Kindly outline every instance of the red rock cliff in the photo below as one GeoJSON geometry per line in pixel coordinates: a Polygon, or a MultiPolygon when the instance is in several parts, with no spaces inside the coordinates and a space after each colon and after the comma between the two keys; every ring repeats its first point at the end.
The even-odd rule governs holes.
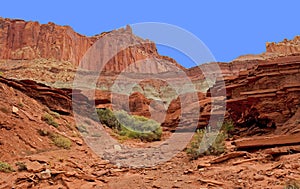
{"type": "Polygon", "coordinates": [[[266,43],[266,52],[269,53],[275,53],[280,55],[284,55],[299,54],[300,52],[300,36],[296,36],[294,39],[290,40],[285,39],[281,42],[277,43],[272,42],[270,43],[266,43]]]}
{"type": "Polygon", "coordinates": [[[48,59],[51,58],[58,60],[70,61],[77,65],[86,51],[92,44],[97,38],[97,37],[88,38],[79,34],[75,32],[68,26],[59,26],[49,22],[48,24],[40,24],[37,22],[27,22],[23,20],[13,20],[0,18],[0,59],[23,60],[30,60],[38,58],[44,58],[48,59]]]}
{"type": "MultiPolygon", "coordinates": [[[[132,63],[147,58],[152,58],[155,62],[151,69],[161,69],[158,71],[167,71],[167,68],[161,68],[161,63],[155,59],[159,59],[171,62],[181,68],[183,68],[172,59],[158,55],[155,44],[148,40],[144,40],[132,34],[131,28],[129,26],[124,29],[115,30],[111,32],[106,32],[92,37],[88,37],[78,34],[70,26],[60,26],[50,22],[47,24],[39,24],[38,22],[26,21],[18,19],[5,19],[0,17],[0,59],[19,60],[31,60],[41,58],[58,60],[59,61],[71,61],[75,66],[79,64],[82,58],[89,48],[94,44],[96,40],[107,34],[110,34],[110,39],[119,43],[126,42],[134,42],[138,45],[123,50],[110,60],[109,64],[105,68],[106,71],[119,72],[132,63]]],[[[100,53],[104,54],[111,49],[109,40],[104,47],[101,47],[100,53]]],[[[95,65],[87,65],[87,69],[94,69],[98,67],[95,65]]],[[[136,67],[135,70],[139,70],[136,67]]]]}

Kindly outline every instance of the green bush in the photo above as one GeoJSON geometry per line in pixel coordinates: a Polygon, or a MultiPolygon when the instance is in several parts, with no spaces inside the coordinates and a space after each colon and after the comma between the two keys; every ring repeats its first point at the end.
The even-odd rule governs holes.
{"type": "Polygon", "coordinates": [[[66,149],[70,149],[70,148],[72,144],[71,140],[65,137],[55,133],[52,133],[52,132],[41,129],[40,128],[37,132],[41,135],[40,136],[46,137],[46,136],[50,139],[52,140],[53,144],[57,146],[58,147],[66,149]]]}
{"type": "Polygon", "coordinates": [[[45,113],[42,117],[42,120],[46,122],[48,124],[53,126],[57,128],[59,125],[55,120],[55,118],[51,115],[49,113],[45,113]]]}
{"type": "Polygon", "coordinates": [[[201,156],[206,155],[219,155],[225,152],[225,141],[234,129],[234,123],[231,119],[227,119],[222,122],[218,122],[218,128],[220,128],[220,130],[212,130],[208,132],[206,130],[202,129],[197,130],[191,142],[187,148],[186,151],[188,155],[189,155],[191,159],[196,159],[201,156]],[[202,151],[201,149],[207,149],[206,151],[202,151]],[[215,139],[214,142],[210,140],[215,139]]]}
{"type": "Polygon", "coordinates": [[[111,110],[107,109],[98,109],[97,112],[101,123],[102,123],[115,130],[119,135],[124,136],[130,138],[140,139],[143,141],[154,141],[159,140],[161,139],[162,131],[161,127],[159,123],[153,120],[146,118],[142,116],[133,116],[124,111],[118,111],[112,112],[111,110]]]}
{"type": "Polygon", "coordinates": [[[201,156],[206,155],[219,155],[225,152],[225,139],[227,138],[227,134],[223,131],[217,132],[209,132],[211,133],[205,132],[207,131],[203,129],[199,129],[195,133],[191,142],[187,148],[186,151],[190,159],[196,159],[201,156]],[[204,149],[208,149],[206,151],[202,150],[204,149]]]}
{"type": "Polygon", "coordinates": [[[51,111],[47,112],[55,118],[59,119],[60,118],[60,114],[56,112],[51,111]]]}
{"type": "Polygon", "coordinates": [[[107,125],[108,127],[118,131],[121,130],[121,125],[118,121],[113,112],[109,109],[98,109],[97,112],[99,119],[101,123],[107,125]]]}
{"type": "Polygon", "coordinates": [[[67,138],[57,134],[52,134],[51,137],[51,139],[56,146],[62,148],[66,149],[70,149],[72,142],[67,138]]]}
{"type": "Polygon", "coordinates": [[[3,172],[9,173],[10,172],[14,172],[14,170],[11,165],[5,162],[1,162],[0,160],[0,171],[3,172]]]}
{"type": "Polygon", "coordinates": [[[226,120],[225,119],[223,123],[222,124],[221,130],[222,130],[227,133],[229,133],[233,131],[234,131],[234,122],[230,119],[226,120]]]}

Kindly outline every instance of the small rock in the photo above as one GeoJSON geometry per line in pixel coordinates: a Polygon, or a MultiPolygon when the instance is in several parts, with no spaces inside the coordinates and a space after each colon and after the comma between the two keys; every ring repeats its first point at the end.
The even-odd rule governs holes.
{"type": "Polygon", "coordinates": [[[65,174],[67,172],[65,171],[52,170],[51,173],[52,175],[65,174]]]}
{"type": "Polygon", "coordinates": [[[78,178],[85,180],[89,182],[95,182],[96,179],[97,178],[91,175],[87,175],[81,174],[83,175],[78,175],[78,178]]]}
{"type": "Polygon", "coordinates": [[[97,163],[98,167],[100,165],[106,165],[110,163],[110,161],[108,160],[99,160],[97,163]]]}
{"type": "Polygon", "coordinates": [[[83,145],[83,141],[79,139],[78,139],[75,141],[77,145],[82,146],[83,145]]]}
{"type": "Polygon", "coordinates": [[[166,169],[170,169],[169,170],[174,168],[171,166],[170,166],[166,169]]]}
{"type": "Polygon", "coordinates": [[[273,175],[274,173],[270,171],[266,172],[265,175],[269,177],[273,175]]]}
{"type": "Polygon", "coordinates": [[[264,177],[260,175],[256,175],[252,178],[256,181],[263,181],[264,179],[264,177]]]}
{"type": "Polygon", "coordinates": [[[12,112],[16,114],[17,114],[17,113],[19,110],[17,107],[13,106],[12,108],[12,112]]]}
{"type": "Polygon", "coordinates": [[[194,172],[192,169],[187,169],[189,170],[184,171],[184,174],[190,174],[194,172]]]}
{"type": "Polygon", "coordinates": [[[197,165],[198,170],[199,169],[211,166],[211,164],[209,163],[201,163],[197,165]]]}
{"type": "Polygon", "coordinates": [[[152,188],[155,188],[160,189],[161,187],[157,184],[154,183],[152,186],[152,188]]]}
{"type": "Polygon", "coordinates": [[[116,173],[129,171],[125,169],[121,169],[117,168],[119,169],[113,169],[109,171],[112,173],[116,173]]]}
{"type": "Polygon", "coordinates": [[[145,177],[145,179],[150,180],[154,180],[154,178],[152,177],[145,177]]]}
{"type": "Polygon", "coordinates": [[[121,146],[119,145],[114,145],[114,149],[117,151],[121,151],[121,146]]]}
{"type": "Polygon", "coordinates": [[[77,173],[74,171],[70,172],[66,172],[64,175],[67,177],[75,176],[77,173]]]}
{"type": "Polygon", "coordinates": [[[118,162],[118,164],[117,162],[115,166],[119,169],[122,167],[121,163],[118,162]]]}
{"type": "Polygon", "coordinates": [[[43,180],[51,178],[51,171],[49,169],[45,169],[47,170],[43,171],[39,174],[39,178],[43,180]]]}
{"type": "Polygon", "coordinates": [[[105,175],[110,172],[108,171],[110,170],[100,170],[102,171],[98,171],[92,174],[98,177],[105,175]]]}
{"type": "Polygon", "coordinates": [[[26,163],[27,170],[30,172],[38,173],[39,172],[43,171],[45,169],[44,165],[41,164],[36,161],[32,162],[30,162],[26,163]]]}

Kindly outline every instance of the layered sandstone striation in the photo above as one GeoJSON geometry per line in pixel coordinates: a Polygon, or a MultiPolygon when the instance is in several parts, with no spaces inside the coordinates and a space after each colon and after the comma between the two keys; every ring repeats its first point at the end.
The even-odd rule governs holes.
{"type": "Polygon", "coordinates": [[[148,40],[144,40],[132,34],[130,26],[109,32],[104,32],[101,34],[90,37],[84,36],[77,33],[69,26],[60,26],[50,22],[47,24],[39,24],[38,22],[26,21],[18,19],[8,19],[0,18],[0,59],[9,60],[22,60],[49,59],[59,61],[66,61],[71,62],[75,66],[79,65],[83,57],[93,44],[97,43],[101,43],[100,47],[94,48],[97,50],[94,54],[100,54],[100,58],[96,55],[89,55],[89,62],[82,67],[92,70],[99,69],[102,65],[106,66],[102,69],[107,72],[121,72],[133,63],[137,64],[131,67],[126,71],[144,71],[153,72],[161,72],[168,71],[169,66],[165,66],[165,62],[170,62],[180,69],[183,68],[172,59],[158,54],[154,43],[148,40]],[[136,63],[149,58],[152,63],[148,66],[138,65],[142,63],[136,63]],[[112,45],[115,49],[117,45],[120,49],[114,54],[110,53],[112,45]],[[101,42],[96,41],[105,36],[105,39],[101,42]],[[102,61],[108,56],[110,58],[105,61],[102,61]]]}
{"type": "Polygon", "coordinates": [[[99,36],[95,36],[89,38],[74,32],[72,28],[68,26],[60,26],[50,22],[47,24],[40,24],[37,22],[28,22],[18,19],[13,20],[9,19],[0,18],[0,59],[21,60],[31,60],[40,58],[53,59],[61,61],[69,61],[78,64],[83,55],[87,50],[99,36]]]}
{"type": "Polygon", "coordinates": [[[281,55],[286,55],[299,54],[300,52],[300,36],[295,36],[294,39],[291,40],[285,39],[281,42],[276,43],[274,42],[267,42],[266,45],[266,52],[269,53],[273,53],[283,56],[281,55]]]}
{"type": "Polygon", "coordinates": [[[72,91],[70,90],[64,90],[60,89],[52,88],[43,84],[41,84],[31,80],[22,80],[18,81],[18,80],[7,79],[0,76],[0,83],[3,84],[7,85],[7,86],[15,89],[30,97],[35,99],[46,106],[52,111],[57,112],[64,115],[68,115],[72,114],[72,100],[71,95],[72,91]]]}
{"type": "MultiPolygon", "coordinates": [[[[212,91],[216,93],[219,91],[225,90],[227,99],[227,115],[239,126],[248,128],[254,132],[254,127],[279,129],[294,116],[298,109],[300,104],[299,98],[300,94],[300,56],[288,56],[266,61],[259,64],[256,68],[252,69],[233,77],[225,77],[225,88],[218,86],[218,81],[212,89],[212,91]]],[[[292,130],[296,128],[288,128],[292,130]]]]}

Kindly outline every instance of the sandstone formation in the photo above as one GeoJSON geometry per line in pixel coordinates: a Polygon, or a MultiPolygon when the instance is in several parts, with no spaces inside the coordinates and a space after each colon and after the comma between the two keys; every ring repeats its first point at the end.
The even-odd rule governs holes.
{"type": "Polygon", "coordinates": [[[300,46],[299,48],[300,40],[300,36],[295,36],[295,38],[291,40],[285,39],[281,42],[276,43],[274,42],[267,42],[266,45],[266,52],[264,52],[260,54],[252,54],[244,55],[240,56],[233,61],[252,61],[265,60],[279,57],[295,55],[299,55],[300,51],[300,46]]]}
{"type": "Polygon", "coordinates": [[[291,40],[285,39],[281,42],[276,43],[274,42],[270,42],[266,43],[266,52],[269,53],[274,53],[278,55],[283,56],[295,54],[299,54],[300,52],[300,36],[295,36],[294,39],[291,40]]]}
{"type": "MultiPolygon", "coordinates": [[[[77,33],[69,26],[60,26],[50,22],[47,24],[40,24],[37,22],[28,22],[18,19],[13,20],[9,19],[0,18],[0,59],[11,60],[31,60],[43,58],[44,59],[53,59],[59,61],[69,61],[74,65],[78,65],[89,48],[100,38],[107,35],[107,36],[101,47],[97,48],[97,52],[102,56],[94,58],[94,54],[89,63],[84,65],[84,68],[91,70],[99,69],[99,60],[102,64],[107,64],[104,70],[108,72],[120,72],[127,68],[131,64],[146,59],[150,58],[153,64],[144,68],[148,67],[150,72],[163,72],[168,70],[168,66],[164,66],[164,61],[171,62],[177,67],[181,69],[183,68],[172,59],[171,58],[158,55],[155,44],[148,40],[144,40],[134,35],[133,34],[130,26],[109,32],[104,32],[101,34],[90,37],[83,36],[77,33]],[[105,56],[110,54],[110,48],[112,45],[121,47],[119,52],[110,59],[104,62],[101,61],[105,56]],[[124,49],[121,48],[123,44],[129,44],[134,45],[124,49]]],[[[136,65],[128,71],[145,71],[136,65]]]]}
{"type": "Polygon", "coordinates": [[[11,87],[20,91],[30,97],[35,99],[46,106],[51,110],[58,113],[63,114],[69,115],[72,114],[72,107],[71,90],[66,90],[66,91],[59,89],[52,88],[42,84],[36,83],[35,81],[27,80],[22,80],[20,81],[9,79],[4,78],[0,76],[0,83],[5,84],[9,87],[11,87]]]}
{"type": "MultiPolygon", "coordinates": [[[[299,37],[289,41],[285,40],[279,43],[267,43],[267,53],[262,54],[263,58],[257,59],[246,57],[238,59],[230,63],[216,63],[205,64],[189,69],[185,69],[178,65],[173,59],[159,55],[154,43],[148,40],[144,40],[134,35],[130,27],[123,28],[91,37],[87,37],[76,33],[69,26],[59,26],[52,23],[42,24],[20,20],[0,19],[0,58],[5,60],[1,65],[3,71],[8,75],[22,77],[23,73],[15,74],[17,70],[26,70],[27,66],[38,59],[44,61],[42,69],[55,75],[48,75],[40,71],[36,73],[43,73],[39,78],[44,77],[44,81],[48,81],[65,72],[76,74],[74,67],[62,66],[62,61],[69,62],[75,66],[79,64],[86,51],[94,44],[97,39],[105,39],[99,47],[94,48],[102,56],[89,56],[81,67],[90,70],[96,70],[100,68],[99,62],[105,60],[106,55],[110,55],[110,49],[112,45],[121,49],[113,58],[107,60],[107,64],[102,68],[103,73],[98,83],[98,87],[109,91],[98,91],[94,99],[88,99],[88,104],[94,102],[97,108],[109,107],[118,109],[127,108],[134,114],[149,117],[156,112],[162,111],[167,113],[163,125],[168,131],[174,129],[179,120],[180,112],[180,103],[192,109],[199,103],[201,107],[199,120],[186,120],[186,124],[199,121],[198,126],[205,127],[210,117],[211,106],[210,91],[207,98],[203,98],[203,94],[214,81],[205,81],[204,73],[215,76],[222,74],[225,78],[226,89],[219,89],[219,82],[210,90],[226,90],[227,94],[228,114],[238,125],[251,127],[254,123],[263,126],[273,127],[283,125],[297,111],[294,107],[298,105],[296,101],[298,80],[297,54],[299,49],[299,37]],[[178,70],[183,70],[186,75],[196,87],[199,99],[180,102],[178,96],[188,96],[180,100],[188,98],[190,92],[175,94],[183,86],[179,75],[175,75],[178,70]],[[131,83],[138,82],[132,94],[123,95],[113,91],[115,99],[121,103],[112,104],[110,88],[114,83],[119,73],[125,70],[129,72],[134,72],[135,75],[125,75],[124,79],[117,83],[120,89],[131,83]],[[167,82],[161,82],[159,78],[155,81],[145,81],[141,82],[147,73],[164,73],[162,79],[168,82],[172,81],[174,85],[170,87],[167,82]],[[213,64],[220,67],[220,74],[208,68],[213,64]],[[135,45],[122,49],[123,45],[131,43],[135,45]],[[51,60],[54,61],[49,68],[45,65],[51,60]],[[273,58],[275,57],[292,55],[285,58],[273,58]],[[129,108],[122,103],[129,101],[129,108]],[[55,67],[56,61],[60,62],[59,67],[55,67]],[[21,64],[15,63],[11,61],[21,61],[21,64]],[[5,69],[11,65],[17,66],[5,69]],[[269,108],[273,105],[277,108],[269,108]]],[[[72,82],[74,75],[67,75],[65,80],[72,82]]],[[[82,91],[77,94],[82,96],[82,91]]],[[[72,109],[67,105],[68,110],[72,109]]]]}
{"type": "Polygon", "coordinates": [[[54,59],[62,61],[70,61],[77,65],[84,54],[97,38],[97,36],[90,38],[81,35],[73,31],[73,29],[68,26],[59,26],[55,24],[50,22],[47,24],[40,24],[37,22],[27,22],[23,20],[17,19],[13,20],[9,19],[0,18],[0,59],[23,60],[31,60],[39,58],[54,59]]]}
{"type": "Polygon", "coordinates": [[[247,128],[249,132],[255,133],[255,127],[264,128],[279,128],[285,124],[297,111],[300,104],[299,100],[300,66],[300,56],[291,56],[289,57],[284,57],[266,61],[259,64],[256,68],[248,70],[247,72],[241,73],[237,76],[229,77],[225,77],[225,82],[226,86],[225,89],[218,87],[218,81],[212,90],[216,91],[226,90],[227,98],[227,107],[228,115],[237,125],[247,128]]]}

